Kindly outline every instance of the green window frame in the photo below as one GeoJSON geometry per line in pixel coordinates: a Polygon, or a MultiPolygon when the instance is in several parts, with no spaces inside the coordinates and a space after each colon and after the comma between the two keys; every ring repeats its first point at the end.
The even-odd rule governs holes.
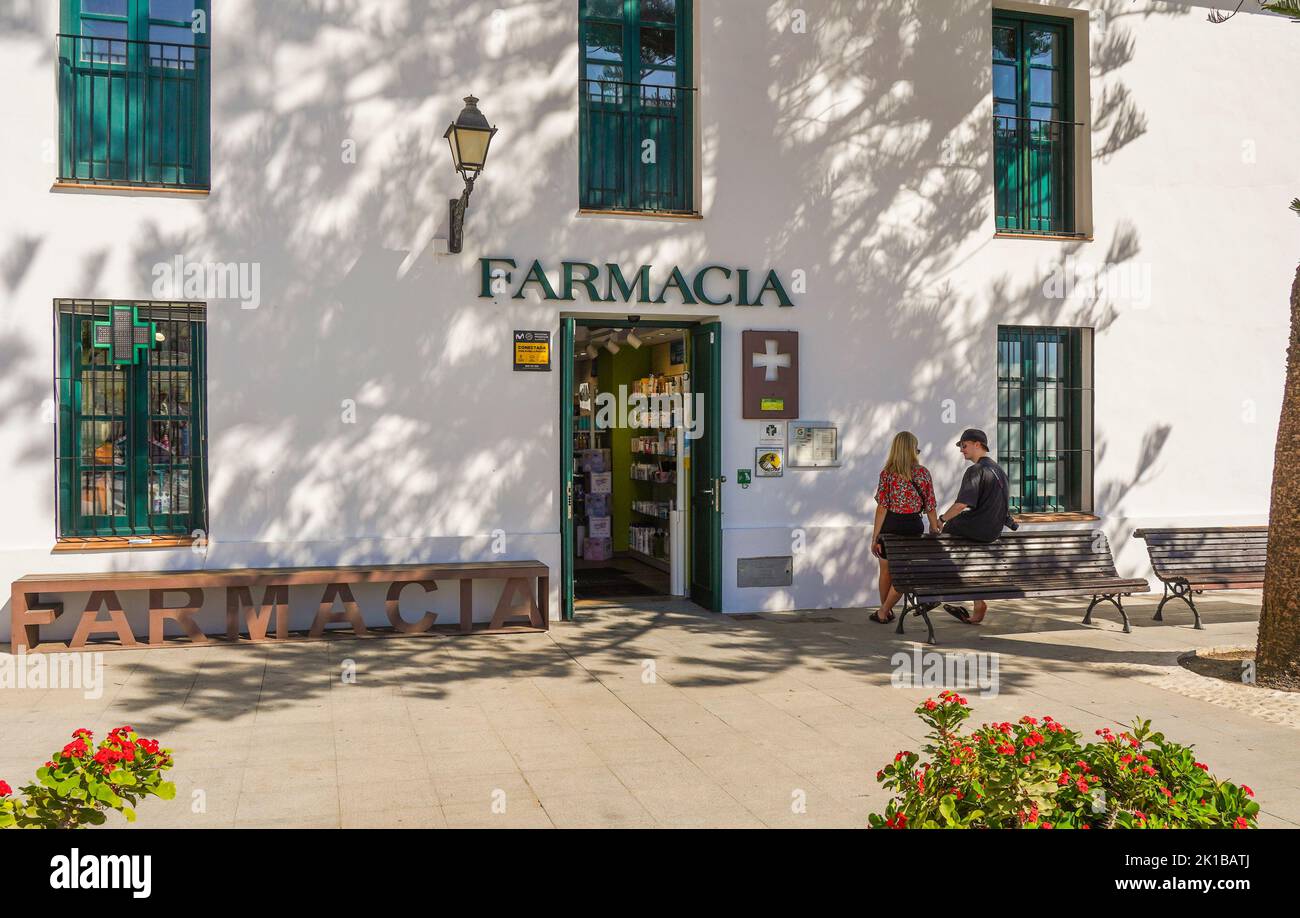
{"type": "Polygon", "coordinates": [[[59,182],[199,189],[209,188],[210,132],[210,0],[61,0],[58,54],[59,130],[59,182]],[[204,31],[195,33],[195,22],[201,22],[204,31]]]}
{"type": "Polygon", "coordinates": [[[692,32],[692,0],[578,0],[580,52],[579,94],[580,110],[580,205],[582,209],[644,212],[693,213],[694,90],[691,86],[692,32]]]}
{"type": "Polygon", "coordinates": [[[203,304],[94,300],[58,300],[55,305],[57,373],[57,515],[59,538],[185,536],[207,531],[206,492],[206,309],[203,304]],[[102,343],[119,331],[112,322],[121,319],[133,341],[102,343]],[[106,331],[103,339],[96,331],[97,323],[106,331]]]}
{"type": "Polygon", "coordinates": [[[998,421],[995,440],[996,460],[1008,473],[1012,513],[1092,512],[1093,425],[1092,334],[1091,328],[999,326],[997,350],[998,421]]]}
{"type": "Polygon", "coordinates": [[[1082,126],[1073,121],[1073,23],[1070,19],[999,11],[994,14],[992,34],[993,108],[995,187],[995,219],[997,232],[1054,235],[1076,235],[1075,206],[1075,164],[1082,126]]]}

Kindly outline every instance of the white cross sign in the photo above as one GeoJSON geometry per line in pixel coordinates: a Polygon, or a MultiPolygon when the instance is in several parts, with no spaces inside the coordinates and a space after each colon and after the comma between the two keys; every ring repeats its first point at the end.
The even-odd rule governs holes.
{"type": "Polygon", "coordinates": [[[792,355],[788,353],[779,353],[778,342],[774,339],[765,339],[765,352],[756,352],[752,354],[752,366],[756,368],[761,367],[765,369],[765,382],[777,382],[779,368],[787,368],[791,366],[792,355]]]}

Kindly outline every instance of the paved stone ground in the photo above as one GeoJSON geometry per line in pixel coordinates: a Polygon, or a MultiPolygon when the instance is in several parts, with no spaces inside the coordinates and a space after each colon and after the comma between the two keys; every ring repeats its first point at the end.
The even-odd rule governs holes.
{"type": "MultiPolygon", "coordinates": [[[[0,776],[18,785],[81,725],[98,733],[125,722],[176,750],[178,799],[141,805],[140,826],[539,826],[860,826],[885,800],[872,775],[900,748],[918,749],[923,737],[911,709],[935,690],[891,687],[891,655],[915,647],[916,627],[904,638],[865,621],[867,610],[837,610],[733,620],[675,602],[584,610],[574,624],[557,623],[550,634],[383,639],[105,653],[107,691],[95,702],[70,689],[0,691],[0,776]],[[356,661],[356,684],[341,681],[344,660],[356,661]],[[195,791],[202,791],[203,812],[191,812],[195,791]],[[656,680],[642,681],[651,660],[656,680]]],[[[1150,622],[1153,602],[1133,601],[1134,633],[1125,636],[1107,612],[1083,628],[1078,602],[1004,602],[981,628],[964,627],[941,613],[936,620],[941,650],[997,652],[1001,693],[988,699],[966,689],[978,721],[1047,713],[1083,732],[1148,716],[1172,738],[1193,743],[1214,772],[1252,785],[1263,808],[1262,826],[1300,826],[1300,698],[1204,680],[1177,667],[1176,656],[1193,648],[1254,645],[1258,615],[1258,592],[1205,596],[1206,631],[1196,632],[1181,612],[1164,625],[1150,622]]]]}

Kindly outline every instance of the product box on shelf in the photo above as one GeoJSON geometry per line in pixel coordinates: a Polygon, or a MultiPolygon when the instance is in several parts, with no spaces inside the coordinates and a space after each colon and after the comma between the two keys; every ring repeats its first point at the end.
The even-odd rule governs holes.
{"type": "Polygon", "coordinates": [[[579,470],[583,472],[605,472],[610,470],[610,451],[606,449],[585,449],[578,452],[579,470]]]}
{"type": "Polygon", "coordinates": [[[609,494],[591,494],[586,496],[585,505],[587,515],[593,517],[604,517],[609,515],[609,494]]]}
{"type": "Polygon", "coordinates": [[[588,529],[589,539],[606,539],[610,538],[612,533],[611,526],[611,522],[612,518],[608,516],[588,516],[588,529]]]}
{"type": "Polygon", "coordinates": [[[612,491],[612,473],[607,471],[593,472],[588,473],[588,493],[593,494],[610,494],[612,491]]]}
{"type": "Polygon", "coordinates": [[[612,559],[612,538],[587,538],[583,546],[583,559],[589,561],[606,561],[612,559]]]}

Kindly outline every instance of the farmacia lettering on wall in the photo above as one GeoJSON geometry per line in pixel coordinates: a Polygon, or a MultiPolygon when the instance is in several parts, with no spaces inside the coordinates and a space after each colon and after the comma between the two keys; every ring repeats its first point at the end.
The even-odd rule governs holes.
{"type": "Polygon", "coordinates": [[[479,258],[481,275],[480,298],[492,299],[509,294],[512,299],[523,299],[530,287],[536,288],[543,301],[575,301],[575,290],[581,289],[590,301],[659,304],[669,302],[669,293],[686,305],[724,306],[762,306],[771,303],[781,307],[793,307],[792,302],[775,269],[769,269],[758,283],[759,274],[745,268],[732,268],[720,265],[706,265],[689,275],[678,266],[658,271],[651,265],[642,265],[630,274],[614,263],[597,264],[575,261],[563,261],[553,281],[539,260],[534,260],[517,284],[518,261],[507,257],[479,258]]]}

